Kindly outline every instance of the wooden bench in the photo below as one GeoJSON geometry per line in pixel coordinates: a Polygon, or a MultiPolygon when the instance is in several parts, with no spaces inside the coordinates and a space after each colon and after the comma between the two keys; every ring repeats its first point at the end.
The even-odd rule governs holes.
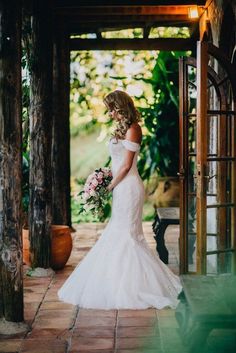
{"type": "Polygon", "coordinates": [[[177,207],[171,207],[167,208],[156,208],[156,217],[153,223],[152,227],[155,234],[154,238],[155,238],[157,245],[156,244],[156,249],[158,253],[161,260],[166,264],[168,264],[168,251],[165,245],[165,237],[164,239],[166,228],[170,225],[179,224],[179,208],[177,207]]]}
{"type": "Polygon", "coordinates": [[[236,329],[236,275],[230,275],[206,276],[200,275],[181,275],[181,281],[183,286],[183,290],[179,296],[180,302],[175,312],[175,316],[178,322],[180,328],[179,331],[183,341],[187,346],[190,353],[194,353],[205,352],[204,347],[205,347],[208,336],[213,329],[236,329]]]}

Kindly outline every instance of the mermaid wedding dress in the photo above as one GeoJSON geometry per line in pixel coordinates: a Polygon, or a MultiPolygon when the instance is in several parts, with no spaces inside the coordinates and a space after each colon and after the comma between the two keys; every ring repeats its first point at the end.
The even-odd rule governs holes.
{"type": "Polygon", "coordinates": [[[125,149],[135,152],[132,167],[122,181],[113,189],[112,212],[110,219],[97,242],[71,274],[58,291],[59,300],[85,308],[108,309],[145,309],[151,307],[160,309],[164,307],[176,308],[178,301],[177,297],[181,289],[180,279],[159,259],[159,256],[150,249],[143,235],[142,222],[142,213],[144,198],[144,186],[137,169],[137,158],[140,147],[138,143],[127,140],[119,140],[111,139],[109,143],[109,150],[112,160],[112,172],[115,177],[123,161],[125,149]]]}

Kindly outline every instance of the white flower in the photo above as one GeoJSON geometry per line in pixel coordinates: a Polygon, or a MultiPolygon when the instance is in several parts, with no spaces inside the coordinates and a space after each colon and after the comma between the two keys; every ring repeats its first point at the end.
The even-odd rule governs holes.
{"type": "Polygon", "coordinates": [[[102,172],[99,172],[98,174],[98,178],[101,179],[103,179],[104,175],[102,172]]]}
{"type": "Polygon", "coordinates": [[[90,174],[87,178],[86,183],[89,184],[90,182],[94,177],[94,173],[90,174]]]}
{"type": "Polygon", "coordinates": [[[90,196],[90,194],[86,192],[82,195],[83,200],[87,200],[90,196]]]}
{"type": "Polygon", "coordinates": [[[90,210],[94,208],[96,206],[93,204],[86,204],[85,203],[84,208],[89,211],[90,210]]]}
{"type": "Polygon", "coordinates": [[[95,190],[91,190],[90,192],[90,196],[96,196],[96,194],[95,190]]]}

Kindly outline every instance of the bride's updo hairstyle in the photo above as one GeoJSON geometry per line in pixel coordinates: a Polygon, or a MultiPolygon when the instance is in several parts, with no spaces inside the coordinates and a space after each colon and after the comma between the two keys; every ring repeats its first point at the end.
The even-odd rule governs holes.
{"type": "Polygon", "coordinates": [[[127,131],[133,122],[137,122],[140,121],[140,114],[135,107],[132,99],[128,94],[124,92],[119,90],[115,90],[107,95],[104,99],[104,103],[109,110],[114,110],[122,116],[122,119],[116,121],[116,127],[114,133],[111,135],[118,139],[124,139],[127,131]]]}

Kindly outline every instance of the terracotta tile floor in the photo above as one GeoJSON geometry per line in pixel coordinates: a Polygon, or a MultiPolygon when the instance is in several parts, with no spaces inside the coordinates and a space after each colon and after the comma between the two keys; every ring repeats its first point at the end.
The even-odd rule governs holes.
{"type": "MultiPolygon", "coordinates": [[[[49,278],[32,278],[25,275],[24,280],[25,306],[25,321],[30,325],[31,329],[25,337],[8,338],[0,337],[0,353],[86,353],[100,353],[134,353],[138,352],[147,353],[169,353],[186,352],[178,335],[176,321],[174,315],[174,310],[169,309],[157,310],[153,309],[143,310],[92,310],[80,309],[75,306],[58,301],[57,291],[78,263],[86,254],[98,238],[104,225],[100,224],[81,224],[76,226],[77,232],[73,234],[73,251],[65,268],[49,278]]],[[[170,260],[170,268],[178,274],[178,238],[179,230],[178,226],[170,226],[167,230],[166,237],[170,260]]],[[[144,222],[144,232],[150,247],[155,251],[155,242],[152,231],[151,222],[144,222]]],[[[24,267],[25,273],[28,268],[24,267]]]]}

